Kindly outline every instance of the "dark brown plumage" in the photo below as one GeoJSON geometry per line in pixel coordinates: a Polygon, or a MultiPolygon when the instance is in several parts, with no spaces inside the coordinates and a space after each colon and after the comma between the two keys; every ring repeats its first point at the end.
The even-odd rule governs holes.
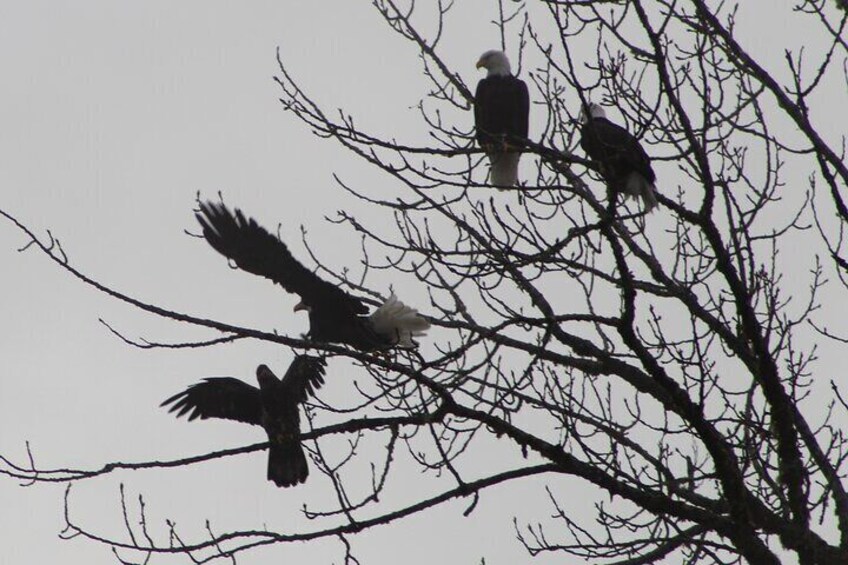
{"type": "Polygon", "coordinates": [[[196,217],[203,229],[204,238],[217,251],[234,262],[241,270],[270,279],[287,291],[301,296],[301,303],[294,310],[304,309],[308,311],[310,323],[309,338],[318,342],[346,344],[363,351],[381,350],[396,346],[407,347],[414,345],[413,338],[424,333],[429,326],[428,322],[415,311],[393,297],[369,316],[369,308],[358,298],[319,277],[296,260],[283,242],[237,209],[233,213],[222,203],[203,202],[196,217]]]}
{"type": "Polygon", "coordinates": [[[484,53],[477,63],[477,67],[487,69],[487,76],[479,81],[475,93],[474,103],[475,135],[478,144],[485,150],[490,162],[490,171],[489,180],[492,185],[506,187],[518,184],[518,167],[522,149],[529,130],[529,93],[526,83],[512,74],[509,61],[503,51],[491,50],[484,53]]]}
{"type": "Polygon", "coordinates": [[[299,438],[300,432],[299,405],[312,395],[323,384],[325,375],[325,360],[301,354],[295,358],[281,381],[266,365],[260,365],[257,369],[258,388],[231,377],[218,377],[208,378],[165,400],[160,406],[171,405],[168,411],[180,417],[188,414],[188,420],[215,418],[226,419],[263,427],[270,442],[268,461],[267,478],[278,486],[287,487],[303,483],[308,475],[308,464],[299,438]]]}
{"type": "Polygon", "coordinates": [[[655,183],[656,176],[651,165],[651,160],[637,139],[622,127],[608,120],[603,109],[598,104],[590,104],[582,113],[581,146],[588,156],[599,165],[600,171],[611,191],[642,198],[646,212],[650,212],[657,204],[655,183]]]}

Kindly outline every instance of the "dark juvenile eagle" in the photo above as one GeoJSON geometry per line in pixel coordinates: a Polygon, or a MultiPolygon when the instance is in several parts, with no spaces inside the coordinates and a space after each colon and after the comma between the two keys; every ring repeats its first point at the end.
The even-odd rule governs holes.
{"type": "Polygon", "coordinates": [[[606,118],[604,109],[598,104],[591,103],[581,113],[581,146],[588,156],[599,165],[601,174],[612,192],[620,192],[632,197],[641,198],[646,212],[650,212],[657,205],[655,181],[656,176],[651,166],[651,160],[637,139],[624,128],[613,123],[606,118]]]}
{"type": "Polygon", "coordinates": [[[294,486],[305,481],[308,475],[307,461],[299,439],[300,429],[299,405],[312,395],[324,383],[325,369],[325,360],[301,354],[294,359],[282,380],[278,379],[266,365],[259,365],[256,372],[259,389],[233,377],[216,377],[208,378],[165,400],[160,406],[171,405],[168,411],[179,417],[188,414],[188,420],[215,418],[232,420],[263,427],[269,439],[269,448],[267,478],[280,487],[294,486]]]}
{"type": "Polygon", "coordinates": [[[503,52],[491,49],[481,56],[476,66],[487,70],[487,76],[479,81],[475,92],[474,107],[476,138],[478,143],[486,152],[490,162],[490,184],[497,186],[512,186],[518,184],[518,165],[521,154],[521,144],[519,139],[527,139],[529,123],[529,94],[525,82],[512,75],[509,60],[503,52]]]}
{"type": "Polygon", "coordinates": [[[200,211],[196,216],[203,229],[203,234],[208,243],[220,253],[233,261],[242,270],[267,278],[283,287],[286,291],[299,295],[302,300],[293,310],[307,310],[310,322],[309,338],[318,342],[343,343],[363,351],[372,351],[397,347],[410,348],[416,345],[414,338],[425,334],[431,324],[415,310],[405,305],[393,294],[369,316],[369,308],[358,298],[319,277],[296,260],[284,243],[237,209],[233,213],[221,203],[205,202],[200,204],[200,211]]]}

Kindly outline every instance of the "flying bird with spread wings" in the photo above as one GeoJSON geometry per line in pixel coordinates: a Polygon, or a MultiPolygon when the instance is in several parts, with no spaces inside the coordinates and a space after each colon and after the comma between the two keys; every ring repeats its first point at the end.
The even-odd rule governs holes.
{"type": "Polygon", "coordinates": [[[290,487],[304,482],[308,475],[308,467],[305,455],[299,439],[300,431],[299,405],[312,395],[324,383],[325,369],[325,360],[301,354],[295,358],[281,381],[266,365],[259,365],[256,372],[259,388],[232,377],[216,377],[208,378],[165,400],[160,406],[171,405],[168,412],[175,413],[178,418],[188,414],[188,420],[215,418],[231,420],[263,427],[269,439],[267,478],[279,487],[290,487]]]}
{"type": "Polygon", "coordinates": [[[612,192],[622,192],[629,196],[642,199],[645,212],[651,212],[657,204],[655,181],[656,176],[651,166],[651,160],[637,139],[625,129],[607,119],[604,109],[599,104],[591,103],[581,111],[579,122],[583,124],[581,128],[581,146],[588,156],[599,165],[601,174],[612,192]]]}
{"type": "Polygon", "coordinates": [[[506,187],[518,184],[518,166],[521,153],[521,140],[528,138],[529,120],[529,95],[526,83],[512,74],[509,59],[502,51],[490,50],[482,54],[475,67],[487,69],[487,76],[478,82],[474,99],[474,110],[476,137],[478,143],[486,152],[490,162],[490,183],[495,186],[506,187]]]}
{"type": "Polygon", "coordinates": [[[223,203],[203,202],[196,216],[202,227],[205,239],[217,251],[234,262],[241,270],[267,278],[283,287],[286,291],[300,296],[301,302],[294,307],[295,311],[305,310],[309,313],[310,329],[306,336],[315,341],[326,343],[343,343],[362,351],[379,351],[394,347],[412,348],[417,345],[414,339],[425,334],[431,324],[415,310],[404,304],[393,294],[369,315],[369,309],[363,301],[331,283],[324,280],[297,261],[283,242],[237,209],[232,213],[223,203]]]}

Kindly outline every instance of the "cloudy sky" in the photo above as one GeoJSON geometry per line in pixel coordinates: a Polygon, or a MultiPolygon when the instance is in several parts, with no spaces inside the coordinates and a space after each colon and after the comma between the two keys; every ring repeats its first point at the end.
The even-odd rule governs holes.
{"type": "MultiPolygon", "coordinates": [[[[295,299],[260,280],[233,273],[207,245],[182,233],[195,227],[192,211],[197,191],[211,198],[218,191],[269,226],[282,222],[281,233],[299,249],[300,224],[306,225],[327,261],[345,261],[359,248],[343,228],[327,226],[322,218],[340,208],[357,206],[333,186],[332,173],[390,192],[391,185],[327,141],[316,139],[280,107],[274,77],[278,45],[295,75],[324,104],[348,109],[374,128],[388,131],[404,123],[421,130],[415,106],[425,87],[414,51],[388,31],[367,2],[258,2],[246,7],[223,2],[135,3],[91,1],[67,5],[52,2],[4,3],[0,7],[0,53],[5,82],[0,97],[1,207],[44,235],[46,228],[58,237],[74,265],[104,283],[142,299],[182,311],[296,335],[306,330],[306,318],[289,315],[295,299]]],[[[193,424],[177,421],[157,407],[163,399],[204,376],[231,375],[251,380],[260,360],[282,373],[292,353],[263,344],[242,344],[197,351],[140,351],[118,341],[98,321],[99,317],[132,336],[167,341],[202,339],[212,335],[140,313],[71,279],[35,252],[16,253],[26,240],[6,222],[0,226],[0,260],[3,264],[0,341],[3,359],[0,401],[0,452],[24,462],[28,440],[39,466],[95,468],[106,462],[171,458],[262,441],[262,431],[225,422],[193,424]]],[[[174,519],[187,538],[203,536],[204,520],[210,518],[214,531],[268,527],[281,531],[314,528],[298,515],[304,502],[319,510],[331,506],[330,484],[318,478],[299,489],[278,489],[264,480],[266,454],[260,453],[173,471],[124,472],[73,486],[71,504],[77,519],[101,534],[122,535],[118,486],[124,482],[130,499],[145,494],[152,532],[165,540],[164,518],[174,519]]],[[[497,562],[526,556],[513,540],[511,516],[521,514],[519,501],[543,498],[520,487],[485,496],[472,519],[461,518],[467,503],[452,504],[393,527],[363,535],[354,545],[357,556],[370,563],[398,563],[426,529],[427,550],[420,557],[497,562]],[[515,508],[492,523],[480,518],[503,504],[515,508]],[[438,535],[462,528],[463,537],[438,535]]],[[[81,540],[61,541],[63,485],[22,488],[7,479],[0,481],[0,535],[4,563],[115,563],[107,547],[81,540]]],[[[456,34],[450,55],[469,83],[477,81],[476,56],[498,40],[493,26],[481,22],[478,37],[456,34]]],[[[271,549],[278,558],[339,559],[341,543],[333,541],[271,549]]],[[[268,550],[243,557],[243,563],[265,562],[268,550]]]]}
{"type": "MultiPolygon", "coordinates": [[[[323,218],[341,208],[361,209],[333,184],[333,172],[378,194],[392,194],[391,181],[365,167],[329,141],[316,139],[280,106],[275,82],[277,46],[297,79],[327,108],[343,107],[374,131],[423,132],[415,106],[427,87],[413,49],[388,30],[368,2],[252,2],[247,7],[228,2],[110,2],[89,0],[70,4],[42,1],[0,3],[0,125],[0,206],[43,235],[49,228],[77,268],[111,287],[166,308],[294,335],[306,330],[306,318],[289,315],[295,301],[264,281],[234,273],[206,244],[183,233],[195,228],[192,210],[197,192],[213,198],[217,191],[270,227],[280,222],[283,239],[297,243],[303,224],[326,261],[344,265],[359,248],[344,228],[327,225],[323,218]]],[[[142,351],[120,342],[99,322],[101,318],[130,336],[170,342],[209,338],[215,335],[146,315],[73,280],[36,252],[17,253],[26,239],[7,222],[0,222],[0,314],[0,453],[25,462],[27,440],[40,467],[96,468],[108,461],[161,460],[262,441],[262,432],[226,422],[187,424],[168,416],[157,404],[202,376],[231,375],[251,380],[258,361],[284,372],[292,353],[266,344],[247,343],[193,351],[142,351]]],[[[207,517],[216,532],[267,527],[281,532],[314,528],[298,514],[304,502],[320,510],[334,503],[323,476],[301,488],[281,490],[266,482],[264,452],[168,471],[121,472],[73,486],[71,497],[73,518],[104,535],[122,536],[118,487],[123,482],[131,499],[144,494],[153,534],[165,539],[164,518],[174,519],[188,538],[201,537],[207,517]]],[[[461,517],[467,502],[457,502],[355,539],[354,550],[363,563],[432,562],[508,564],[527,560],[513,533],[512,516],[523,522],[548,513],[543,490],[526,483],[486,493],[471,518],[461,517]]],[[[115,563],[107,547],[82,540],[61,541],[63,485],[24,488],[0,479],[0,544],[4,563],[115,563]]],[[[499,42],[494,25],[460,5],[442,51],[468,85],[477,82],[476,57],[499,42]]],[[[259,563],[268,558],[339,560],[341,543],[333,539],[310,546],[301,544],[253,552],[242,563],[259,563]]],[[[764,41],[780,36],[782,19],[764,28],[764,41]]],[[[579,493],[586,486],[560,479],[556,485],[579,493]]],[[[590,504],[575,494],[574,507],[590,504]]]]}

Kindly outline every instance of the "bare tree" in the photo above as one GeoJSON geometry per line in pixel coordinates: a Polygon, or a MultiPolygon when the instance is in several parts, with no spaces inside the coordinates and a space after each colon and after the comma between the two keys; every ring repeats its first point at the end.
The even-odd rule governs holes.
{"type": "MultiPolygon", "coordinates": [[[[394,179],[398,197],[384,201],[341,181],[338,186],[380,211],[378,224],[343,213],[336,219],[364,238],[362,275],[336,271],[313,257],[319,271],[352,292],[369,295],[368,274],[381,268],[402,272],[430,288],[429,314],[435,327],[420,352],[381,356],[197,318],[147,304],[102,285],[70,266],[60,249],[10,217],[65,271],[145,311],[220,331],[215,341],[170,346],[210,346],[235,339],[258,339],[350,359],[371,377],[350,407],[313,402],[306,413],[313,428],[302,435],[316,468],[333,480],[338,508],[310,517],[337,525],[306,532],[248,531],[210,534],[207,540],[184,540],[172,526],[169,540],[148,536],[143,512],[140,531],[127,521],[128,541],[107,538],[68,518],[67,532],[113,546],[120,560],[142,561],[157,553],[184,553],[197,562],[236,556],[257,546],[340,536],[353,563],[347,537],[458,498],[469,496],[472,513],[479,493],[490,486],[529,478],[547,490],[554,518],[516,525],[517,537],[531,555],[555,551],[597,562],[778,563],[788,555],[802,564],[848,563],[848,498],[843,481],[848,407],[837,382],[829,381],[817,355],[848,342],[848,329],[821,307],[848,296],[845,138],[832,134],[824,107],[841,116],[847,103],[848,13],[823,0],[797,0],[792,17],[815,40],[803,50],[787,50],[781,62],[766,64],[755,52],[755,31],[736,27],[737,7],[697,0],[495,2],[493,11],[505,48],[532,86],[533,118],[521,186],[498,192],[486,183],[487,166],[468,126],[473,90],[447,62],[440,47],[451,21],[453,3],[439,1],[433,28],[432,5],[375,0],[374,7],[400,39],[415,45],[432,88],[421,98],[420,115],[432,134],[426,144],[404,139],[403,131],[364,132],[352,115],[323,109],[280,57],[278,79],[283,107],[318,136],[330,138],[394,179]],[[648,217],[633,203],[609,199],[593,164],[578,150],[577,114],[588,99],[603,104],[643,142],[658,169],[659,208],[648,217]],[[442,492],[399,507],[383,495],[389,476],[418,471],[441,474],[453,483],[442,492]],[[569,507],[568,493],[546,486],[546,476],[574,476],[611,495],[590,514],[569,507]],[[374,466],[368,495],[354,500],[340,469],[365,456],[374,466]],[[501,470],[488,473],[469,464],[489,436],[506,446],[501,470]],[[339,435],[351,438],[348,456],[325,457],[325,439],[339,435]],[[358,452],[358,441],[374,435],[385,439],[382,453],[358,452]],[[420,470],[392,464],[403,450],[420,470]]],[[[264,443],[177,460],[107,464],[95,471],[37,469],[3,458],[5,474],[34,481],[75,481],[125,468],[170,467],[268,448],[264,443]]]]}

